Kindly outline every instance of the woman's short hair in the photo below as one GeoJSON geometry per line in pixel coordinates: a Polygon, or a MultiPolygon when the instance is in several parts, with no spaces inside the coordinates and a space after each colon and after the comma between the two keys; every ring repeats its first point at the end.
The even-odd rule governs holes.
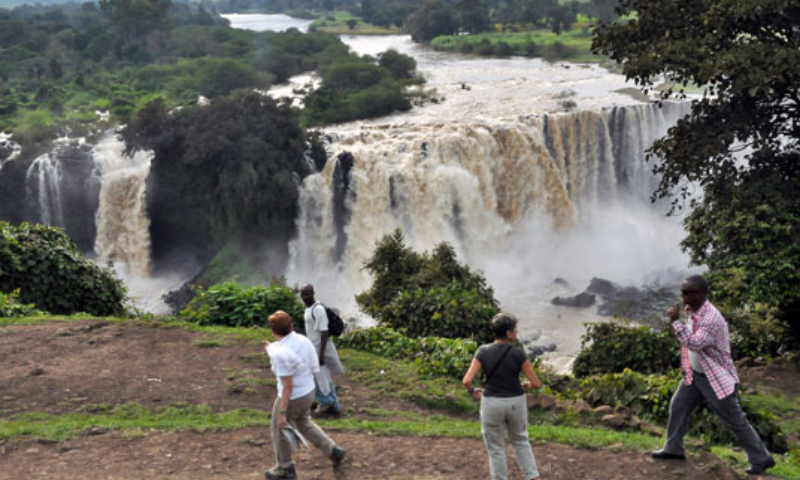
{"type": "Polygon", "coordinates": [[[282,310],[278,310],[268,317],[269,327],[273,333],[281,336],[285,336],[292,332],[292,320],[289,314],[282,310]]]}
{"type": "Polygon", "coordinates": [[[500,339],[507,338],[509,332],[513,332],[518,323],[517,318],[512,314],[504,312],[500,312],[493,317],[491,321],[491,328],[494,334],[495,338],[500,339]]]}

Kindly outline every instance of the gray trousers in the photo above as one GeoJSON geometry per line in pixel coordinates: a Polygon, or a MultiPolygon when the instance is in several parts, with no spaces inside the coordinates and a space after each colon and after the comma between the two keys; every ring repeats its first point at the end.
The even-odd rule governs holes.
{"type": "Polygon", "coordinates": [[[482,434],[489,458],[491,480],[508,480],[508,475],[505,448],[505,434],[507,433],[519,468],[525,480],[538,478],[539,474],[528,436],[528,413],[525,395],[511,397],[483,397],[481,401],[480,415],[481,419],[482,434]]]}
{"type": "MultiPolygon", "coordinates": [[[[331,456],[335,444],[311,418],[310,409],[315,397],[315,392],[313,391],[304,396],[290,401],[287,410],[287,421],[299,431],[304,437],[327,457],[331,456]]],[[[272,442],[277,460],[278,467],[286,468],[293,464],[291,444],[281,434],[278,424],[278,414],[281,397],[276,397],[273,407],[270,429],[272,442]]]]}
{"type": "Polygon", "coordinates": [[[722,421],[735,437],[739,445],[744,449],[751,464],[764,464],[771,456],[757,433],[747,420],[738,401],[736,391],[722,399],[718,399],[706,375],[695,372],[693,378],[693,383],[688,385],[682,380],[671,401],[667,437],[667,441],[664,447],[665,452],[676,454],[684,454],[684,446],[683,439],[688,430],[693,411],[705,401],[711,409],[722,421]]]}

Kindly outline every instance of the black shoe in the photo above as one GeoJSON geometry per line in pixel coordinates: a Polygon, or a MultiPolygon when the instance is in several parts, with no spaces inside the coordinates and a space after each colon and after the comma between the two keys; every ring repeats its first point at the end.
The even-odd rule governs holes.
{"type": "Polygon", "coordinates": [[[276,467],[272,469],[265,472],[265,476],[267,480],[292,480],[296,479],[295,467],[293,464],[288,467],[284,468],[280,467],[276,467]]]}
{"type": "Polygon", "coordinates": [[[765,463],[759,464],[753,464],[750,468],[746,470],[746,473],[753,475],[757,475],[762,473],[776,465],[774,458],[770,457],[765,463]]]}
{"type": "Polygon", "coordinates": [[[658,450],[651,452],[651,458],[659,460],[685,460],[685,454],[675,454],[667,452],[663,450],[658,450]]]}
{"type": "Polygon", "coordinates": [[[339,408],[332,404],[320,406],[317,413],[324,415],[336,416],[340,416],[341,412],[339,408]]]}
{"type": "Polygon", "coordinates": [[[339,466],[342,462],[345,456],[346,451],[338,446],[334,446],[331,454],[330,458],[333,463],[334,467],[339,466]]]}

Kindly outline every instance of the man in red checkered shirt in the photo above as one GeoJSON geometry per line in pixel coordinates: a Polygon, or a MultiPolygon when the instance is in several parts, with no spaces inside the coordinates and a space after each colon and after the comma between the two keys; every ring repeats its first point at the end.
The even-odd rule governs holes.
{"type": "Polygon", "coordinates": [[[689,427],[689,423],[694,409],[705,402],[734,435],[740,445],[746,452],[751,466],[746,473],[759,474],[774,466],[775,462],[759,436],[747,420],[738,402],[737,392],[739,380],[731,355],[728,325],[721,313],[707,300],[708,281],[700,275],[686,277],[681,286],[681,293],[686,313],[686,323],[678,321],[680,309],[677,304],[667,311],[673,329],[681,347],[681,366],[683,378],[671,401],[666,444],[663,449],[651,452],[654,459],[685,459],[683,439],[689,427]]]}

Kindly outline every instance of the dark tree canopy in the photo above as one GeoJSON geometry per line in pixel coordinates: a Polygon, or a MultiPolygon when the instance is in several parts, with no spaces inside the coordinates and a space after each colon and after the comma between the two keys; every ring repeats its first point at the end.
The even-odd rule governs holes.
{"type": "MultiPolygon", "coordinates": [[[[694,83],[706,89],[702,98],[694,101],[692,111],[651,148],[651,157],[660,159],[653,168],[662,178],[653,198],[672,197],[674,214],[689,206],[695,209],[684,221],[689,234],[682,244],[696,263],[707,265],[720,296],[739,305],[769,304],[777,309],[780,317],[797,325],[800,285],[800,205],[798,198],[800,154],[800,1],[786,0],[622,0],[621,9],[622,19],[601,26],[596,32],[594,49],[621,63],[626,76],[646,88],[662,76],[678,85],[694,83]]],[[[671,90],[662,94],[665,99],[675,92],[671,90]]]]}
{"type": "Polygon", "coordinates": [[[426,43],[438,36],[455,34],[457,30],[457,24],[455,12],[452,6],[440,0],[428,0],[422,7],[410,14],[406,21],[404,28],[411,36],[413,41],[426,43]]]}

